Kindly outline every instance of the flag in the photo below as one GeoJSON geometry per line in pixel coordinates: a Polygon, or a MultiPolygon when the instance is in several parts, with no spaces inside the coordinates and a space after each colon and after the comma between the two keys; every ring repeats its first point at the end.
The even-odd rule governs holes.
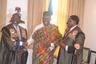
{"type": "Polygon", "coordinates": [[[53,10],[52,4],[52,0],[50,0],[49,5],[48,11],[51,16],[52,16],[53,12],[52,8],[53,10]]]}

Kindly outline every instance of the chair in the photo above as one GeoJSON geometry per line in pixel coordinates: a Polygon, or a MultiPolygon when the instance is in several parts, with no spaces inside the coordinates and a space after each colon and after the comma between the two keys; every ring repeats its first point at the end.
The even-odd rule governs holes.
{"type": "Polygon", "coordinates": [[[90,62],[90,58],[91,52],[89,48],[84,47],[83,50],[83,59],[82,64],[89,64],[90,62]]]}
{"type": "Polygon", "coordinates": [[[90,62],[90,64],[96,64],[96,51],[92,50],[91,51],[90,62]]]}

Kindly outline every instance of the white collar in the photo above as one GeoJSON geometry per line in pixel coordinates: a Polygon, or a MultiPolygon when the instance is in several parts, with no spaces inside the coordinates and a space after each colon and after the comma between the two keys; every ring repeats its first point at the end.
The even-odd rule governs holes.
{"type": "Polygon", "coordinates": [[[69,31],[71,31],[76,27],[79,25],[74,25],[76,26],[71,27],[69,31]]]}

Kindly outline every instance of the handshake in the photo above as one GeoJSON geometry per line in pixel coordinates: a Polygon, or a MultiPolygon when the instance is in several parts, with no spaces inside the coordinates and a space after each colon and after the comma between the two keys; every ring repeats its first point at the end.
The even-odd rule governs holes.
{"type": "MultiPolygon", "coordinates": [[[[66,48],[66,46],[67,46],[63,40],[62,40],[58,43],[57,44],[64,48],[66,48]]],[[[80,49],[80,44],[79,43],[75,43],[74,46],[75,49],[80,49]]]]}

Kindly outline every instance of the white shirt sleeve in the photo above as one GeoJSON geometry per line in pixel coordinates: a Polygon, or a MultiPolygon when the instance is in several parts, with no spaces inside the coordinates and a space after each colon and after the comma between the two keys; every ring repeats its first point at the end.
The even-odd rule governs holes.
{"type": "Polygon", "coordinates": [[[40,29],[45,26],[43,24],[42,22],[41,24],[37,25],[33,31],[33,33],[39,29],[40,29]]]}
{"type": "Polygon", "coordinates": [[[51,51],[52,51],[55,47],[54,43],[51,43],[50,47],[49,47],[51,51]]]}
{"type": "Polygon", "coordinates": [[[43,24],[39,24],[33,31],[31,35],[27,41],[28,43],[28,45],[32,43],[34,43],[34,38],[33,40],[32,36],[34,33],[34,32],[43,27],[45,26],[43,24]]]}
{"type": "Polygon", "coordinates": [[[66,45],[65,50],[68,51],[68,45],[66,45]]]}
{"type": "Polygon", "coordinates": [[[27,40],[28,44],[29,45],[34,42],[34,39],[32,39],[32,36],[27,40]]]}

